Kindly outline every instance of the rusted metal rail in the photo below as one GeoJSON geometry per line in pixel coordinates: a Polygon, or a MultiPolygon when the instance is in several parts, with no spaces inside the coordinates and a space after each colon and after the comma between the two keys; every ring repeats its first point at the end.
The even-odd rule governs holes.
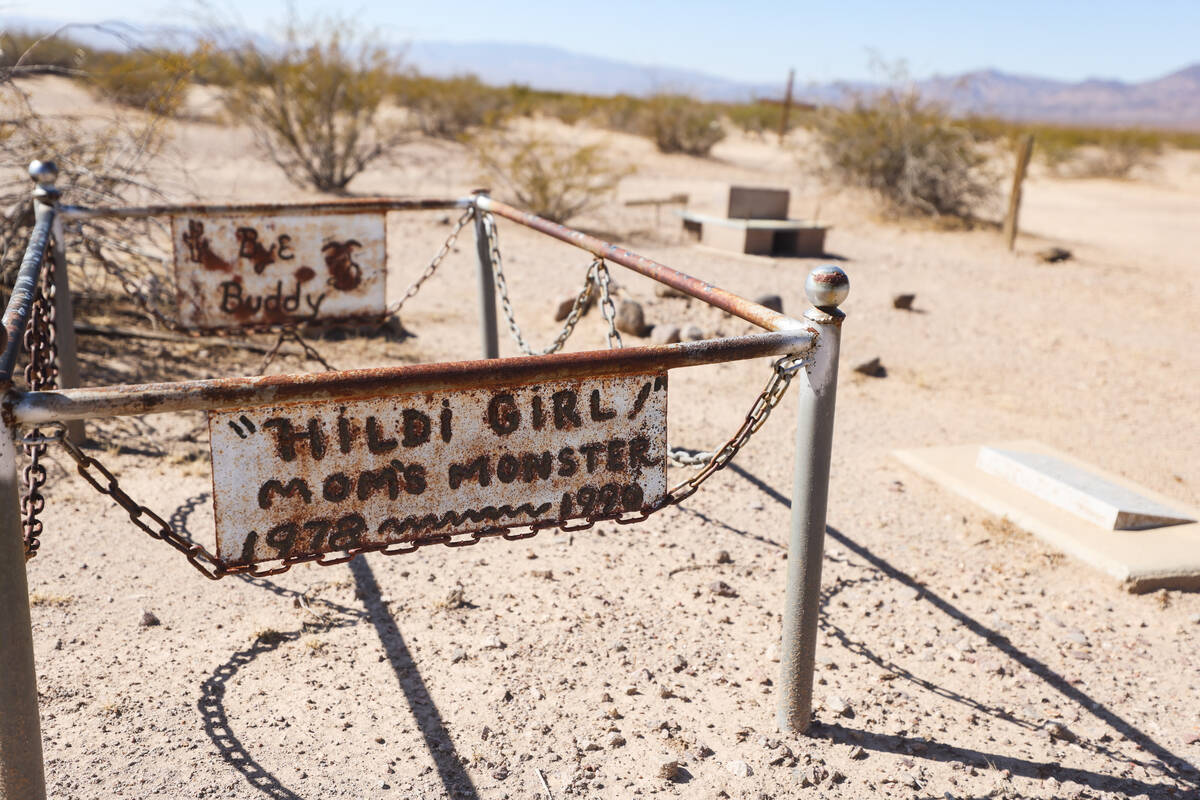
{"type": "MultiPolygon", "coordinates": [[[[35,161],[30,173],[38,184],[35,225],[3,318],[0,389],[6,391],[0,413],[7,433],[0,444],[0,572],[0,746],[0,800],[44,797],[36,692],[17,495],[15,433],[20,426],[72,422],[86,419],[198,410],[217,412],[318,401],[368,400],[414,393],[493,387],[527,387],[550,382],[658,374],[676,368],[772,356],[789,358],[786,378],[800,387],[778,723],[786,731],[803,732],[809,724],[840,329],[843,315],[838,309],[849,288],[845,274],[836,267],[822,267],[810,274],[805,290],[814,307],[798,320],[618,246],[496,201],[482,191],[469,198],[371,198],[291,204],[233,204],[89,209],[57,205],[53,164],[35,161]],[[460,227],[475,216],[483,359],[324,373],[249,377],[35,391],[16,391],[12,381],[42,269],[49,254],[62,280],[57,292],[69,300],[64,257],[48,250],[52,239],[61,239],[61,220],[206,214],[281,216],[296,213],[333,215],[466,208],[460,227]],[[498,359],[495,295],[496,249],[486,241],[497,216],[518,223],[675,289],[762,328],[763,332],[696,342],[498,359]]],[[[708,474],[723,465],[769,414],[762,396],[723,456],[707,466],[708,474]]],[[[55,301],[66,324],[71,327],[70,305],[55,301]]],[[[432,273],[452,238],[422,279],[432,273]]],[[[768,401],[772,408],[782,395],[782,389],[768,401]]]]}
{"type": "Polygon", "coordinates": [[[659,370],[805,352],[814,347],[815,333],[807,330],[784,333],[764,333],[698,342],[629,348],[618,351],[590,351],[504,359],[454,362],[332,372],[217,379],[76,389],[51,392],[11,392],[4,411],[11,424],[32,424],[79,419],[199,410],[213,410],[315,400],[343,400],[480,386],[514,385],[595,375],[639,374],[659,370]]]}
{"type": "Polygon", "coordinates": [[[138,207],[89,208],[74,206],[63,206],[60,211],[66,219],[144,218],[192,213],[209,215],[240,214],[268,215],[306,212],[326,214],[353,214],[373,212],[442,210],[471,207],[472,199],[418,198],[399,198],[379,197],[297,203],[151,205],[138,207]]]}

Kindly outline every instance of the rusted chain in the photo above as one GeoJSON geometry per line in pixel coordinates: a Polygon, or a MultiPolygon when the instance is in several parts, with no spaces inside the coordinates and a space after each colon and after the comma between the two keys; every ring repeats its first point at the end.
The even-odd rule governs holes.
{"type": "MultiPolygon", "coordinates": [[[[44,256],[30,317],[23,338],[29,357],[24,373],[28,388],[34,391],[56,388],[58,372],[57,362],[55,285],[52,260],[44,256]]],[[[23,445],[29,461],[23,472],[25,488],[20,500],[25,557],[27,561],[35,557],[39,550],[44,527],[40,515],[46,504],[41,490],[47,479],[47,473],[42,459],[48,446],[39,429],[34,429],[23,445]]]]}

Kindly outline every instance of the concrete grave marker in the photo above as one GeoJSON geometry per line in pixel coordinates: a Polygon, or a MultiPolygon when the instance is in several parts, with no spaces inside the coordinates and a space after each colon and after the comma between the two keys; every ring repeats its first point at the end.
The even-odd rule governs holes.
{"type": "Polygon", "coordinates": [[[1046,453],[981,447],[976,464],[984,472],[1001,477],[1047,501],[1109,530],[1141,530],[1192,522],[1196,519],[1136,492],[1046,453]]]}
{"type": "Polygon", "coordinates": [[[1063,552],[1120,580],[1130,592],[1144,592],[1163,588],[1200,589],[1200,521],[1199,511],[1032,440],[988,444],[924,448],[895,451],[895,457],[918,473],[980,505],[989,512],[1004,517],[1063,552]],[[1165,519],[1161,527],[1134,527],[1165,519]]]}

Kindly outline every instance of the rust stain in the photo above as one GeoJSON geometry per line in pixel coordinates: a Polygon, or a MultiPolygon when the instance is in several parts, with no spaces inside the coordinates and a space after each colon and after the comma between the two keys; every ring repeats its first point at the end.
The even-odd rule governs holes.
{"type": "Polygon", "coordinates": [[[385,312],[386,252],[385,228],[383,213],[335,214],[315,213],[173,217],[171,226],[176,233],[175,263],[180,294],[181,319],[189,328],[218,329],[286,323],[299,320],[364,318],[385,312]],[[300,266],[278,269],[290,262],[300,266]]]}

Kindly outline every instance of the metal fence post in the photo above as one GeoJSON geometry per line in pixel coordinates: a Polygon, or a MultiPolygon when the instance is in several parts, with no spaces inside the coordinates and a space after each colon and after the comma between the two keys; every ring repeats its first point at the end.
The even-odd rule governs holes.
{"type": "MultiPolygon", "coordinates": [[[[63,226],[61,216],[56,214],[52,224],[52,246],[51,253],[55,291],[55,338],[57,354],[58,388],[75,388],[81,385],[76,350],[73,305],[68,277],[63,226]]],[[[60,193],[55,184],[58,174],[57,165],[51,161],[33,161],[29,167],[29,175],[36,185],[34,192],[35,202],[57,207],[60,193]]],[[[85,438],[84,421],[76,420],[66,423],[68,435],[76,442],[83,442],[85,438]]]]}
{"type": "Polygon", "coordinates": [[[45,800],[45,785],[28,591],[18,491],[14,429],[2,424],[0,428],[0,800],[45,800]]]}
{"type": "MultiPolygon", "coordinates": [[[[489,359],[498,358],[498,334],[494,278],[490,244],[487,227],[489,223],[485,218],[485,213],[476,202],[474,219],[478,262],[480,320],[482,339],[483,358],[489,359]]],[[[480,191],[475,194],[476,200],[487,197],[486,191],[480,191]]]]}
{"type": "Polygon", "coordinates": [[[783,621],[780,692],[777,718],[780,730],[791,733],[804,733],[811,721],[813,672],[820,605],[820,589],[841,325],[845,315],[837,308],[849,292],[848,276],[837,266],[815,268],[806,281],[806,294],[814,306],[804,316],[819,332],[813,360],[793,382],[800,384],[790,539],[788,556],[786,602],[783,621]]]}

